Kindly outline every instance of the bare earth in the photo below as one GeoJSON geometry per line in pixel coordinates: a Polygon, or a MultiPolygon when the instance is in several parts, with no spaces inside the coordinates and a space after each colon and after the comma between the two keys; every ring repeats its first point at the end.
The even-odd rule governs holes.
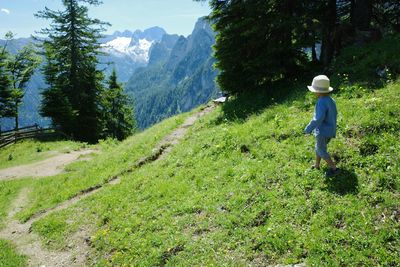
{"type": "Polygon", "coordinates": [[[42,161],[30,164],[19,166],[9,168],[0,170],[0,180],[9,180],[16,179],[24,177],[33,177],[35,178],[48,176],[52,176],[60,173],[64,170],[65,166],[75,161],[80,157],[86,155],[97,152],[93,150],[81,150],[79,151],[74,151],[70,153],[66,153],[55,156],[42,161]]]}
{"type": "MultiPolygon", "coordinates": [[[[21,211],[28,201],[29,189],[27,188],[22,189],[16,200],[12,203],[5,226],[0,232],[0,238],[12,242],[16,247],[18,252],[28,257],[29,266],[47,266],[51,267],[72,266],[86,266],[88,258],[90,254],[90,246],[86,240],[90,240],[90,230],[83,227],[76,233],[68,239],[69,245],[64,251],[50,251],[42,247],[40,237],[30,230],[33,223],[43,218],[51,213],[68,208],[80,201],[80,200],[96,193],[105,186],[112,186],[120,182],[119,176],[149,163],[162,159],[171,152],[172,148],[184,137],[189,127],[193,125],[199,118],[213,110],[214,106],[209,106],[188,118],[184,123],[159,143],[153,151],[152,155],[146,157],[140,160],[129,169],[121,171],[120,175],[115,176],[110,178],[106,183],[83,190],[70,200],[61,203],[53,208],[43,211],[32,216],[26,223],[22,223],[14,219],[14,215],[21,211]]],[[[0,180],[9,179],[26,176],[34,177],[54,175],[61,172],[66,165],[78,159],[82,155],[86,155],[95,151],[85,150],[57,156],[38,163],[6,169],[0,171],[0,180]]]]}

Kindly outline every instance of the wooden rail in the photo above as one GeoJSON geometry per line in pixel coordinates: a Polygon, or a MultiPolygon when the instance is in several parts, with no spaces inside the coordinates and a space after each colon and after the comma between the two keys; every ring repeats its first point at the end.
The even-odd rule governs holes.
{"type": "Polygon", "coordinates": [[[16,130],[12,130],[1,132],[0,133],[0,148],[13,144],[21,140],[32,138],[41,138],[58,134],[61,134],[54,128],[41,128],[36,124],[31,126],[20,128],[16,130]]]}

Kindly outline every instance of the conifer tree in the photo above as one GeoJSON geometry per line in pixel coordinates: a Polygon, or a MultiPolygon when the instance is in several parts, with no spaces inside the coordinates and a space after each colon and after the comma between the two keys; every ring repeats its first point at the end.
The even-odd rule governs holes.
{"type": "Polygon", "coordinates": [[[12,117],[12,99],[11,80],[7,71],[7,67],[9,55],[6,49],[8,42],[12,36],[10,33],[6,35],[6,43],[0,49],[0,118],[7,117],[12,117]]]}
{"type": "Polygon", "coordinates": [[[19,108],[22,103],[22,98],[24,97],[27,84],[33,75],[35,70],[40,63],[40,59],[37,55],[33,45],[29,44],[25,46],[14,55],[9,54],[6,49],[8,44],[13,40],[13,33],[9,32],[6,35],[6,42],[0,51],[0,117],[15,117],[15,129],[19,129],[18,115],[19,117],[19,108]]]}
{"type": "Polygon", "coordinates": [[[102,96],[102,105],[103,123],[104,127],[102,133],[104,138],[109,137],[115,138],[119,140],[123,140],[124,139],[133,133],[135,126],[135,120],[134,120],[132,104],[127,95],[123,91],[123,87],[117,81],[117,75],[115,69],[114,69],[108,81],[108,89],[104,90],[102,96]]]}
{"type": "MultiPolygon", "coordinates": [[[[254,0],[250,1],[236,0],[209,0],[212,12],[209,17],[217,33],[215,48],[216,66],[220,71],[217,80],[221,88],[234,94],[246,91],[271,87],[271,83],[283,79],[301,77],[307,68],[317,66],[324,72],[329,72],[329,67],[344,46],[351,45],[355,43],[359,45],[380,39],[381,32],[388,34],[395,32],[400,32],[400,4],[398,0],[324,0],[320,1],[306,0],[302,1],[288,0],[254,0]],[[304,51],[311,47],[311,57],[306,58],[304,51]],[[317,57],[316,45],[321,44],[320,56],[317,57]]],[[[208,0],[194,0],[203,2],[208,0]]]]}
{"type": "Polygon", "coordinates": [[[51,20],[51,27],[43,29],[40,33],[48,36],[43,41],[44,54],[46,61],[43,71],[48,87],[44,92],[41,110],[42,115],[51,118],[54,125],[59,127],[66,133],[78,140],[96,142],[100,136],[101,129],[100,96],[102,89],[103,73],[96,68],[99,63],[97,57],[100,53],[100,45],[98,41],[107,24],[96,19],[88,18],[88,7],[82,4],[99,5],[102,1],[94,0],[62,0],[65,9],[61,11],[54,11],[47,8],[36,14],[37,17],[51,20]]]}
{"type": "Polygon", "coordinates": [[[287,0],[280,1],[274,0],[262,0],[246,1],[234,0],[230,1],[210,0],[213,11],[210,17],[217,32],[215,49],[216,65],[220,71],[217,81],[222,88],[233,93],[240,93],[244,91],[267,88],[272,82],[295,75],[302,66],[306,58],[302,48],[304,44],[301,38],[304,31],[303,26],[302,6],[301,1],[287,0]]]}
{"type": "Polygon", "coordinates": [[[27,84],[31,78],[41,61],[40,57],[37,56],[35,51],[32,45],[27,45],[17,52],[17,54],[9,57],[10,58],[7,63],[7,71],[9,75],[11,86],[11,108],[10,113],[15,119],[15,129],[19,129],[19,108],[22,103],[22,100],[25,94],[27,84]]]}

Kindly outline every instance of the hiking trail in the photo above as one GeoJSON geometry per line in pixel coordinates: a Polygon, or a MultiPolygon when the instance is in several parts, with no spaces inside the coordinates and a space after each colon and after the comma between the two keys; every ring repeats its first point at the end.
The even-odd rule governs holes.
{"type": "MultiPolygon", "coordinates": [[[[164,137],[149,156],[141,159],[131,167],[110,178],[107,182],[82,190],[70,199],[54,207],[37,213],[30,217],[27,222],[21,223],[13,217],[27,205],[30,190],[24,187],[12,204],[4,227],[0,232],[0,238],[9,241],[16,246],[19,253],[25,255],[29,258],[28,262],[29,266],[49,266],[53,267],[70,266],[85,266],[90,254],[90,230],[82,227],[70,238],[68,248],[61,251],[53,251],[43,248],[40,237],[31,231],[32,224],[52,213],[58,211],[68,208],[85,198],[94,194],[106,186],[111,186],[120,182],[119,177],[145,165],[166,157],[185,135],[190,127],[201,117],[214,110],[215,106],[208,106],[187,118],[182,125],[177,128],[170,134],[164,137]]],[[[39,163],[29,165],[43,166],[41,168],[48,165],[41,165],[39,163]]],[[[49,161],[53,165],[55,165],[52,157],[49,161]]],[[[75,160],[80,156],[75,154],[75,160]]],[[[2,176],[0,171],[0,181],[2,176]]]]}
{"type": "Polygon", "coordinates": [[[82,156],[86,156],[93,153],[98,152],[95,150],[90,150],[88,149],[86,150],[73,151],[69,153],[65,153],[61,154],[51,157],[39,162],[23,165],[8,168],[0,170],[0,181],[5,180],[10,180],[19,179],[25,177],[36,178],[56,175],[64,171],[65,166],[75,161],[80,159],[82,156]]]}

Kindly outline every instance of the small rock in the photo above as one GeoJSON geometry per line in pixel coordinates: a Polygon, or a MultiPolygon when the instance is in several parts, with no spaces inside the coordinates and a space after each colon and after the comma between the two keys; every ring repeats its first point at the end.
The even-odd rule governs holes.
{"type": "Polygon", "coordinates": [[[247,147],[249,146],[243,145],[240,147],[241,153],[246,153],[246,154],[250,152],[250,149],[247,147]]]}
{"type": "Polygon", "coordinates": [[[86,244],[91,245],[92,244],[91,239],[91,237],[85,237],[84,240],[86,244]]]}

